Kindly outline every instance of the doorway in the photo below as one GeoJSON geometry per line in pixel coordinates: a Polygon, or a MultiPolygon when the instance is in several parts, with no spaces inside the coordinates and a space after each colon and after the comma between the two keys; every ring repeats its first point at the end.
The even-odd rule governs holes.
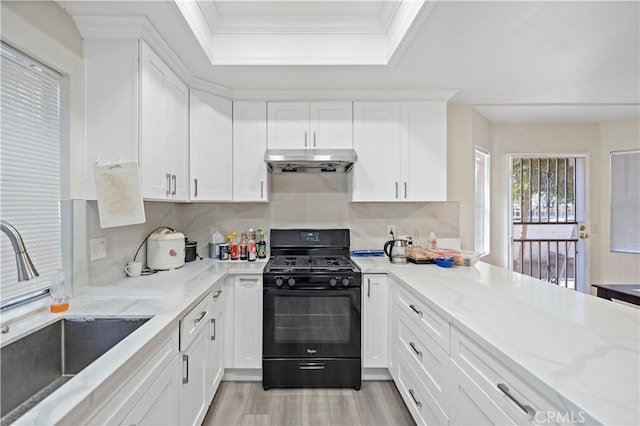
{"type": "Polygon", "coordinates": [[[509,157],[510,175],[510,243],[511,247],[509,264],[512,270],[561,286],[583,292],[587,291],[586,267],[587,245],[586,173],[587,161],[586,156],[573,155],[569,156],[518,155],[514,154],[509,157]]]}

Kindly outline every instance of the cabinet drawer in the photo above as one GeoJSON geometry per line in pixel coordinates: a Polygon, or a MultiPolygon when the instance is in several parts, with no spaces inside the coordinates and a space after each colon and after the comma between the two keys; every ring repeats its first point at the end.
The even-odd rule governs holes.
{"type": "Polygon", "coordinates": [[[427,388],[418,377],[418,375],[409,362],[400,348],[396,348],[398,352],[398,375],[396,381],[398,389],[414,419],[418,425],[449,425],[449,419],[427,388]]]}
{"type": "Polygon", "coordinates": [[[401,312],[399,316],[399,329],[398,346],[400,351],[409,362],[418,374],[419,378],[428,389],[444,412],[448,412],[447,397],[448,399],[449,379],[448,369],[449,361],[449,356],[437,345],[435,341],[428,336],[419,328],[415,326],[412,320],[408,317],[406,313],[401,312]]]}
{"type": "Polygon", "coordinates": [[[583,412],[570,413],[568,408],[560,410],[550,401],[533,389],[523,380],[513,373],[493,356],[470,339],[459,330],[453,326],[451,338],[452,351],[451,358],[460,368],[473,381],[517,424],[533,424],[544,419],[544,423],[554,424],[553,420],[562,419],[564,416],[554,416],[548,413],[558,413],[564,415],[573,414],[575,419],[584,416],[583,412]]]}
{"type": "Polygon", "coordinates": [[[209,318],[211,314],[211,299],[208,292],[206,297],[199,303],[180,320],[180,351],[184,351],[188,348],[190,344],[198,334],[208,323],[209,318]]]}
{"type": "Polygon", "coordinates": [[[427,307],[425,303],[418,301],[416,297],[399,287],[397,303],[400,312],[404,312],[420,329],[430,337],[448,354],[450,353],[449,332],[449,323],[432,309],[427,307]]]}

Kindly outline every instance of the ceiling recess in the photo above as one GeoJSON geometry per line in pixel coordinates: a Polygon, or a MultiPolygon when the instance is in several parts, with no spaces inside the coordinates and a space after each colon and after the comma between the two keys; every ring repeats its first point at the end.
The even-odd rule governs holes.
{"type": "Polygon", "coordinates": [[[416,23],[425,19],[436,2],[430,1],[404,0],[335,1],[237,1],[173,0],[212,65],[386,65],[409,38],[416,23]]]}

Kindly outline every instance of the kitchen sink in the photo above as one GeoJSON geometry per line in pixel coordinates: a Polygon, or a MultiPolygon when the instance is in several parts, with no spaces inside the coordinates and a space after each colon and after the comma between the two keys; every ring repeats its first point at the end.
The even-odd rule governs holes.
{"type": "Polygon", "coordinates": [[[57,321],[0,349],[1,403],[1,414],[0,425],[11,424],[29,410],[150,319],[150,317],[104,317],[100,318],[78,317],[68,317],[57,321]]]}

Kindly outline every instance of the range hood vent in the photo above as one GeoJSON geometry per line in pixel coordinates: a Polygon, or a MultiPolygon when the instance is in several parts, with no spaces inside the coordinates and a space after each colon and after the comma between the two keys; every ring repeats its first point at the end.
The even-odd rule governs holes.
{"type": "Polygon", "coordinates": [[[357,158],[355,151],[350,149],[337,149],[333,150],[321,149],[282,149],[274,150],[266,150],[265,157],[265,162],[270,173],[346,173],[350,172],[357,158]]]}

